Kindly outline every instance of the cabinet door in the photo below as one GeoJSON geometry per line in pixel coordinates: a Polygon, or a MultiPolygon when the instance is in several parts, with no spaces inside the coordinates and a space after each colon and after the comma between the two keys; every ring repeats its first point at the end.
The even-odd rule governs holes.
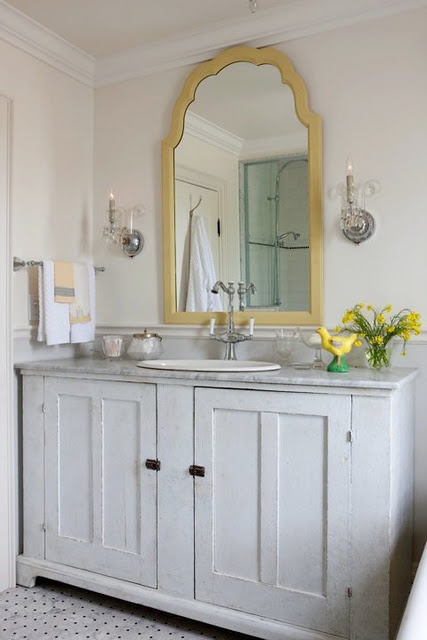
{"type": "Polygon", "coordinates": [[[154,587],[156,586],[156,472],[145,468],[146,458],[156,458],[156,394],[154,385],[47,378],[45,393],[45,411],[46,545],[45,558],[49,560],[154,587]]]}
{"type": "Polygon", "coordinates": [[[348,571],[349,484],[350,455],[349,434],[351,411],[350,396],[213,389],[196,389],[195,464],[205,466],[205,477],[195,478],[196,556],[196,599],[252,613],[257,615],[345,637],[349,634],[348,571]]]}

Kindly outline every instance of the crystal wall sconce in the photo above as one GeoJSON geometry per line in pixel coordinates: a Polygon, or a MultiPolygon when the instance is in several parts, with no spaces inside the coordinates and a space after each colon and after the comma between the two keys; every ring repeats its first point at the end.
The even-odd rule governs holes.
{"type": "Polygon", "coordinates": [[[258,3],[257,0],[248,0],[248,8],[251,13],[255,13],[256,12],[258,3]]]}
{"type": "Polygon", "coordinates": [[[144,245],[144,238],[140,231],[134,227],[134,219],[143,213],[143,207],[139,205],[128,208],[124,208],[116,207],[116,204],[113,193],[110,193],[108,211],[108,224],[104,226],[103,233],[104,238],[108,243],[120,246],[124,254],[132,258],[140,253],[144,245]],[[121,223],[124,218],[125,224],[121,223]]]}
{"type": "Polygon", "coordinates": [[[375,230],[375,221],[372,215],[365,209],[365,202],[366,198],[379,192],[381,187],[378,182],[374,180],[369,180],[356,187],[353,177],[353,168],[351,160],[348,160],[347,164],[345,188],[340,192],[343,197],[343,202],[341,212],[340,227],[343,233],[348,239],[356,244],[363,242],[370,238],[373,234],[375,230]]]}

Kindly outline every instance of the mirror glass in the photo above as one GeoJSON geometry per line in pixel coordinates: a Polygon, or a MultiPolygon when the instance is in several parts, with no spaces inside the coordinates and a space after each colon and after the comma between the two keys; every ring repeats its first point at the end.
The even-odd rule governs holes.
{"type": "Polygon", "coordinates": [[[165,277],[165,321],[177,323],[203,323],[214,315],[221,324],[225,319],[226,301],[209,292],[215,280],[254,283],[257,293],[248,292],[244,304],[245,309],[236,314],[236,322],[246,323],[248,314],[255,317],[257,324],[309,324],[321,321],[321,149],[320,118],[309,110],[304,84],[286,57],[276,50],[235,47],[200,65],[190,75],[175,106],[170,134],[163,144],[163,182],[165,277]]]}

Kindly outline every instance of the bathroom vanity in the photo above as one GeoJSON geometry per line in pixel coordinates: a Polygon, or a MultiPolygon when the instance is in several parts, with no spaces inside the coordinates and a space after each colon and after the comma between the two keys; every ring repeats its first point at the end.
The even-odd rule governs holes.
{"type": "Polygon", "coordinates": [[[270,640],[330,640],[339,638],[386,640],[394,636],[410,587],[412,554],[414,389],[415,370],[397,368],[381,374],[358,368],[344,374],[288,369],[257,373],[217,373],[147,370],[130,361],[108,362],[99,358],[20,364],[23,389],[23,553],[17,559],[18,584],[31,587],[42,576],[270,640]]]}

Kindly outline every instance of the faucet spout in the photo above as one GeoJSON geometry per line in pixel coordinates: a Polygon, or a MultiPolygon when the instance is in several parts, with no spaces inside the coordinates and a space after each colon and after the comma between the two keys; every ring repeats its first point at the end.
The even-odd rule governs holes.
{"type": "MultiPolygon", "coordinates": [[[[221,281],[217,281],[213,286],[211,289],[211,293],[218,294],[220,289],[221,288],[224,292],[228,294],[229,292],[227,288],[223,282],[221,281]]],[[[232,284],[234,283],[229,283],[232,284]]]]}

